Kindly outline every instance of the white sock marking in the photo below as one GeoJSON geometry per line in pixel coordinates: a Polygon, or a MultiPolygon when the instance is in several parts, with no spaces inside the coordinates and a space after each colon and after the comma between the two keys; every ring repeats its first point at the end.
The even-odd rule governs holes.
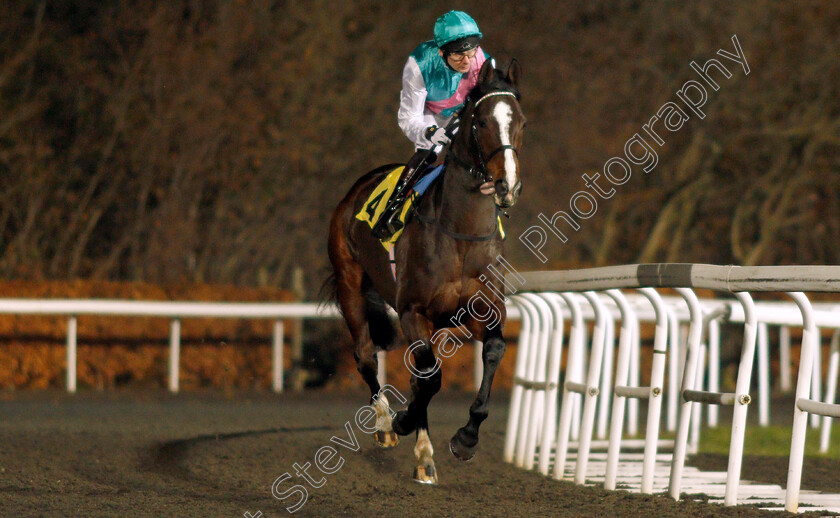
{"type": "Polygon", "coordinates": [[[392,419],[389,410],[389,403],[385,395],[381,394],[376,400],[373,405],[376,411],[377,417],[377,423],[383,423],[378,429],[384,432],[393,432],[392,423],[392,419]]]}
{"type": "Polygon", "coordinates": [[[423,463],[425,461],[431,461],[434,453],[433,449],[427,430],[421,429],[418,434],[416,444],[414,450],[415,456],[419,463],[423,463]]]}

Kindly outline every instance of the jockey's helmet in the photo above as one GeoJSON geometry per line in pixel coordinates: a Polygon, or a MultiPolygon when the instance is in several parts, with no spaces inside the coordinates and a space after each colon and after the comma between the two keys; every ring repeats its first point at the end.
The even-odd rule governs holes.
{"type": "Polygon", "coordinates": [[[465,12],[452,10],[446,13],[437,19],[434,28],[434,37],[435,43],[446,55],[455,52],[464,52],[472,49],[478,46],[479,39],[483,36],[479,29],[477,24],[473,18],[465,12]]]}

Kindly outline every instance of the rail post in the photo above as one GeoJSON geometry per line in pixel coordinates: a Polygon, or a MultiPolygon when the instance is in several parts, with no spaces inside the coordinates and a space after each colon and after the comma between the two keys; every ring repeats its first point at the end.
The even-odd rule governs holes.
{"type": "Polygon", "coordinates": [[[68,318],[67,331],[67,360],[66,379],[67,391],[75,394],[77,386],[77,319],[75,315],[68,318]]]}
{"type": "Polygon", "coordinates": [[[530,330],[526,368],[523,375],[519,380],[524,389],[522,396],[520,419],[518,436],[520,440],[516,452],[516,466],[525,467],[529,461],[526,456],[531,435],[530,425],[534,410],[532,402],[535,396],[534,383],[537,366],[537,357],[540,352],[542,341],[542,326],[540,315],[536,308],[528,298],[521,296],[519,302],[523,315],[527,314],[530,330]]]}
{"type": "Polygon", "coordinates": [[[770,422],[770,398],[769,379],[770,375],[769,370],[769,336],[768,325],[761,322],[758,326],[758,375],[759,397],[759,424],[762,426],[769,426],[770,422]]]}
{"type": "MultiPolygon", "coordinates": [[[[831,404],[835,404],[838,374],[838,369],[840,369],[840,329],[836,329],[833,334],[831,340],[828,370],[826,381],[827,385],[825,397],[825,402],[831,404]]],[[[828,451],[832,420],[830,416],[823,416],[820,435],[820,452],[825,453],[828,451]]]]}
{"type": "Polygon", "coordinates": [[[743,453],[743,448],[746,422],[749,404],[749,395],[752,367],[756,350],[757,327],[754,303],[748,292],[734,293],[743,306],[745,315],[745,324],[742,351],[735,391],[736,399],[734,405],[727,478],[724,501],[725,505],[736,505],[737,497],[743,453]]]}
{"type": "Polygon", "coordinates": [[[170,321],[170,345],[169,368],[169,391],[176,394],[179,390],[179,372],[180,350],[180,319],[175,318],[170,321]]]}
{"type": "Polygon", "coordinates": [[[545,416],[540,447],[539,472],[547,476],[549,472],[551,445],[555,438],[557,426],[558,392],[564,333],[564,326],[563,311],[559,302],[560,296],[550,293],[542,293],[542,297],[547,300],[551,308],[553,327],[552,331],[551,352],[549,359],[545,404],[545,416]]]}
{"type": "Polygon", "coordinates": [[[520,308],[521,320],[521,329],[517,345],[517,353],[512,392],[507,424],[503,454],[504,462],[513,463],[515,459],[515,453],[518,437],[517,433],[522,409],[522,399],[524,388],[520,380],[525,378],[526,374],[528,353],[530,346],[530,334],[531,326],[529,313],[523,309],[518,297],[514,296],[510,300],[520,308]]]}
{"type": "Polygon", "coordinates": [[[791,391],[791,355],[790,351],[791,341],[790,326],[783,325],[780,329],[780,388],[783,393],[787,393],[791,391]]]}
{"type": "Polygon", "coordinates": [[[284,379],[284,353],[283,349],[284,327],[282,319],[277,319],[274,323],[272,345],[272,388],[275,393],[280,393],[283,391],[284,379]]]}
{"type": "Polygon", "coordinates": [[[814,366],[813,355],[819,352],[818,344],[819,340],[818,332],[814,321],[810,303],[802,292],[793,292],[788,294],[799,306],[803,319],[803,332],[798,375],[796,389],[796,404],[794,408],[794,416],[792,428],[792,435],[785,503],[786,511],[795,513],[798,511],[800,486],[808,421],[808,413],[799,406],[800,400],[807,400],[811,397],[812,377],[814,366]]]}
{"type": "MultiPolygon", "coordinates": [[[[292,391],[298,392],[303,390],[304,386],[303,358],[303,318],[297,318],[292,320],[291,339],[291,385],[292,391]]],[[[303,275],[303,270],[299,267],[295,267],[292,273],[292,290],[297,300],[302,300],[305,294],[303,275]]]]}
{"type": "Polygon", "coordinates": [[[626,402],[625,397],[619,394],[620,387],[627,385],[629,374],[631,343],[633,336],[633,322],[636,317],[620,290],[607,290],[607,295],[611,297],[619,307],[622,320],[616,364],[615,383],[616,394],[613,399],[610,428],[610,434],[604,488],[609,489],[615,489],[618,461],[619,456],[626,402]]]}
{"type": "Polygon", "coordinates": [[[580,375],[584,352],[585,328],[580,305],[572,293],[561,293],[560,295],[571,311],[572,323],[567,357],[566,376],[563,388],[562,402],[560,406],[560,416],[558,424],[557,437],[555,451],[555,463],[553,471],[553,479],[563,479],[572,425],[573,412],[575,408],[574,400],[577,395],[568,388],[570,374],[575,377],[580,375]]]}
{"type": "Polygon", "coordinates": [[[552,326],[552,320],[551,309],[545,300],[533,293],[522,293],[523,298],[529,301],[537,317],[537,353],[531,370],[529,379],[534,385],[531,398],[530,422],[527,429],[524,465],[526,469],[533,469],[537,444],[541,437],[542,426],[545,418],[546,376],[546,366],[548,358],[552,326]]]}
{"type": "Polygon", "coordinates": [[[599,394],[600,377],[603,367],[603,359],[606,335],[607,321],[611,316],[595,291],[585,291],[583,294],[595,311],[595,320],[588,365],[585,381],[584,402],[577,456],[577,464],[575,474],[575,482],[584,485],[596,415],[596,410],[599,394]]]}

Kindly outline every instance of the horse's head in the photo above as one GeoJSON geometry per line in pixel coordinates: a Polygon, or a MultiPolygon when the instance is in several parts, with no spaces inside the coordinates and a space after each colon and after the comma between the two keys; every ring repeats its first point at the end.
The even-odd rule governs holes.
{"type": "Polygon", "coordinates": [[[513,59],[505,76],[493,67],[488,59],[480,70],[477,87],[470,94],[471,100],[463,114],[459,137],[465,139],[475,167],[471,169],[481,181],[480,192],[485,195],[494,195],[496,205],[505,209],[515,204],[521,191],[518,150],[521,146],[526,119],[520,107],[517,86],[521,72],[519,62],[513,59]]]}

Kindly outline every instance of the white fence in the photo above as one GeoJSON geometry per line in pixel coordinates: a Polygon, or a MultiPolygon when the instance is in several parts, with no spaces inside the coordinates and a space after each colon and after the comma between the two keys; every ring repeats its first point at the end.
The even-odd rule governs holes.
{"type": "MultiPolygon", "coordinates": [[[[67,320],[66,356],[67,360],[66,383],[68,392],[75,392],[77,387],[77,317],[84,315],[170,318],[168,378],[168,387],[171,392],[179,392],[179,382],[181,319],[188,318],[274,319],[272,338],[272,387],[275,392],[282,392],[284,384],[283,357],[284,319],[338,319],[342,317],[334,305],[321,305],[309,302],[291,303],[268,303],[140,301],[105,299],[93,300],[67,299],[6,299],[0,299],[0,314],[66,316],[67,320]]],[[[480,348],[476,348],[474,375],[477,387],[480,382],[483,367],[480,348]]],[[[379,351],[379,376],[381,385],[386,382],[385,351],[379,351]]],[[[520,317],[517,307],[510,307],[508,317],[515,320],[520,317]]]]}
{"type": "MultiPolygon", "coordinates": [[[[793,293],[794,303],[753,301],[746,291],[840,291],[840,267],[770,267],[746,268],[699,265],[642,265],[562,272],[532,272],[525,275],[527,293],[515,296],[508,304],[508,318],[523,320],[504,458],[530,469],[536,461],[545,474],[555,453],[555,476],[562,478],[566,452],[579,437],[575,478],[582,483],[593,433],[603,439],[610,428],[606,486],[614,486],[616,466],[626,418],[627,432],[635,434],[638,428],[638,398],[649,402],[642,491],[650,491],[663,398],[667,400],[665,428],[677,431],[677,449],[671,481],[671,493],[679,494],[679,474],[686,450],[696,449],[700,419],[699,404],[689,413],[692,402],[733,404],[736,408],[726,503],[734,503],[737,490],[746,408],[754,351],[758,348],[759,423],[769,423],[769,325],[780,328],[780,388],[790,388],[790,327],[805,327],[796,400],[797,423],[810,412],[813,426],[822,414],[821,449],[828,449],[831,417],[839,414],[834,402],[840,356],[840,303],[809,303],[804,297],[793,293]],[[725,318],[728,322],[745,324],[746,332],[736,392],[722,395],[719,391],[720,321],[725,318]],[[655,322],[656,328],[650,387],[639,387],[640,322],[655,322]],[[680,290],[680,296],[661,296],[649,287],[706,288],[737,293],[738,300],[697,300],[690,290],[680,290]],[[833,329],[825,398],[821,398],[818,328],[833,329]],[[564,384],[559,386],[564,319],[572,322],[564,384]],[[593,322],[595,334],[586,355],[585,322],[593,322]],[[707,380],[705,390],[695,382],[705,371],[707,380]],[[620,337],[613,381],[615,336],[620,337]],[[559,389],[571,403],[558,406],[559,389]],[[667,368],[668,385],[682,389],[663,391],[667,368]],[[640,295],[621,292],[618,288],[639,289],[640,295]],[[583,293],[598,290],[607,290],[604,294],[583,293]]],[[[179,391],[180,323],[183,318],[274,319],[272,342],[272,388],[279,393],[283,388],[283,319],[339,319],[337,308],[309,303],[241,303],[155,302],[115,300],[0,299],[0,314],[67,316],[67,390],[76,391],[77,316],[87,315],[171,318],[168,383],[170,391],[179,391]]],[[[802,453],[796,444],[805,434],[797,426],[791,453],[791,468],[802,453]]],[[[708,424],[717,425],[717,406],[708,407],[708,424]]],[[[475,377],[481,379],[481,354],[476,347],[475,377]]],[[[384,383],[384,353],[380,353],[380,377],[384,383]]]]}
{"type": "Polygon", "coordinates": [[[171,319],[170,326],[168,385],[170,391],[177,392],[179,387],[180,341],[180,326],[182,318],[214,318],[269,319],[274,320],[272,340],[272,386],[274,391],[281,392],[284,384],[283,361],[283,319],[333,319],[341,316],[333,305],[319,308],[317,303],[232,303],[101,300],[27,299],[0,299],[0,314],[67,316],[67,391],[76,392],[77,317],[83,315],[145,317],[162,317],[171,319]]]}
{"type": "MultiPolygon", "coordinates": [[[[633,265],[572,271],[522,273],[524,293],[511,299],[522,308],[523,329],[518,352],[504,454],[505,460],[531,470],[535,465],[546,475],[553,459],[555,479],[565,476],[567,453],[577,437],[575,482],[585,482],[597,410],[600,430],[610,419],[610,432],[604,478],[605,487],[614,488],[622,440],[625,404],[641,399],[649,401],[640,488],[651,493],[656,459],[667,355],[670,378],[668,399],[678,403],[679,412],[669,409],[667,421],[677,420],[668,491],[675,498],[679,498],[690,433],[695,446],[699,427],[699,404],[734,406],[724,501],[728,506],[737,503],[747,410],[752,400],[749,390],[757,341],[759,345],[759,385],[762,402],[769,399],[768,325],[803,327],[802,347],[796,389],[794,419],[785,507],[794,512],[798,505],[807,416],[824,416],[823,439],[827,447],[829,417],[840,417],[840,405],[833,404],[837,380],[838,334],[833,334],[826,399],[819,398],[819,358],[820,327],[840,329],[840,305],[822,303],[816,310],[801,291],[840,292],[840,267],[729,267],[705,265],[633,265]],[[721,393],[712,374],[717,372],[719,356],[713,355],[721,317],[744,325],[741,357],[734,393],[721,393]],[[638,349],[639,321],[657,323],[649,387],[638,385],[638,349]],[[788,293],[794,304],[754,302],[749,292],[778,291],[788,293]],[[703,288],[733,293],[738,301],[700,301],[690,288],[703,288]],[[571,319],[566,367],[561,385],[560,369],[564,336],[563,325],[571,319]],[[614,384],[612,370],[615,322],[621,320],[614,384]],[[666,301],[653,288],[674,288],[682,302],[666,301]],[[689,323],[684,347],[680,347],[678,324],[689,323]],[[585,340],[587,311],[593,323],[591,340],[585,340]],[[618,289],[638,289],[642,295],[634,297],[618,289]],[[708,384],[702,387],[702,373],[708,369],[708,384]],[[703,365],[707,347],[710,361],[703,365]],[[673,369],[682,375],[677,383],[673,369]]],[[[783,371],[789,358],[789,333],[782,333],[783,371]]],[[[760,412],[765,423],[770,407],[760,412]]]]}

